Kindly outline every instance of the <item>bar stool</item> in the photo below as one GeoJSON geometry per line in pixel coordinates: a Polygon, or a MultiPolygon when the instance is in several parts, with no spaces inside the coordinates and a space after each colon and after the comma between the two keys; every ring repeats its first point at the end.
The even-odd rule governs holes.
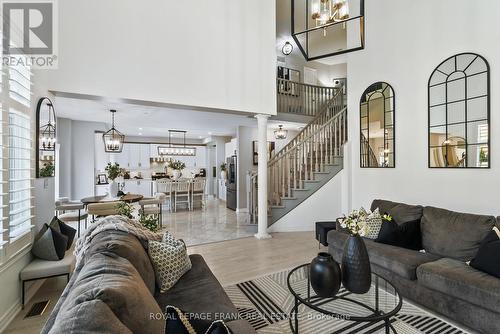
{"type": "Polygon", "coordinates": [[[88,213],[84,211],[84,204],[80,202],[73,202],[66,198],[61,198],[55,202],[56,217],[60,220],[65,223],[73,222],[77,222],[78,226],[77,229],[78,237],[80,237],[80,224],[83,219],[85,222],[85,230],[87,226],[88,213]]]}
{"type": "Polygon", "coordinates": [[[206,179],[195,179],[192,181],[191,190],[191,210],[193,210],[194,205],[195,197],[199,197],[199,200],[201,203],[202,210],[205,206],[206,202],[205,203],[206,197],[205,193],[206,179]]]}
{"type": "Polygon", "coordinates": [[[175,183],[174,190],[174,199],[175,203],[174,206],[174,210],[176,213],[177,206],[180,204],[187,204],[188,209],[190,209],[191,205],[190,200],[190,187],[191,183],[188,181],[179,181],[175,183]]]}

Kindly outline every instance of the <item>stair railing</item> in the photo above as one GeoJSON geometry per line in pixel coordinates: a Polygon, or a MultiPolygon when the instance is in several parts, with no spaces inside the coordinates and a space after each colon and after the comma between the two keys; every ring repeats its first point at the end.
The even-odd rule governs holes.
{"type": "Polygon", "coordinates": [[[277,113],[289,113],[310,116],[315,116],[323,110],[324,105],[334,97],[337,89],[330,87],[317,86],[283,79],[277,77],[277,113]]]}
{"type": "Polygon", "coordinates": [[[281,206],[283,198],[293,198],[292,190],[304,189],[305,181],[314,181],[314,173],[325,172],[325,165],[333,165],[337,163],[335,159],[341,158],[343,153],[342,149],[344,144],[347,140],[347,109],[344,107],[341,111],[335,114],[328,120],[300,141],[291,147],[281,151],[272,160],[268,166],[268,199],[271,206],[281,206]]]}

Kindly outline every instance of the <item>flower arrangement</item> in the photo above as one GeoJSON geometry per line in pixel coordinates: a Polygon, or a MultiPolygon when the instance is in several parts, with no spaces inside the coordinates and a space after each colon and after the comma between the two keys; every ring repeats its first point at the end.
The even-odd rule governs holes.
{"type": "Polygon", "coordinates": [[[226,163],[222,163],[220,166],[221,171],[226,171],[227,166],[226,163]]]}
{"type": "Polygon", "coordinates": [[[112,182],[113,181],[117,178],[123,175],[124,171],[120,166],[118,163],[108,163],[106,167],[105,166],[105,171],[107,172],[108,180],[109,178],[112,182]]]}
{"type": "Polygon", "coordinates": [[[46,162],[48,163],[44,163],[42,168],[41,168],[39,173],[40,175],[40,177],[50,177],[54,176],[55,167],[53,163],[51,162],[46,162]]]}
{"type": "Polygon", "coordinates": [[[174,170],[180,170],[178,171],[185,169],[186,166],[184,162],[176,160],[173,160],[168,163],[168,168],[170,168],[174,170]]]}
{"type": "Polygon", "coordinates": [[[363,236],[367,235],[369,231],[369,227],[366,223],[366,219],[369,214],[363,209],[358,210],[354,210],[347,216],[343,217],[339,220],[341,227],[347,229],[352,235],[356,235],[363,236]]]}

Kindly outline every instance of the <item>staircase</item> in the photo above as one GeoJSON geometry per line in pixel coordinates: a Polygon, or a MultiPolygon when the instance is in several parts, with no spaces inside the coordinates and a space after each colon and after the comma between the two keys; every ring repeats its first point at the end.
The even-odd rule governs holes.
{"type": "MultiPolygon", "coordinates": [[[[304,201],[341,171],[343,167],[343,145],[347,139],[347,110],[344,104],[344,98],[341,90],[322,87],[312,89],[307,87],[294,97],[292,113],[302,113],[313,118],[307,126],[281,150],[272,157],[268,164],[268,191],[269,213],[268,225],[272,225],[304,201]],[[298,100],[312,102],[299,104],[298,100]],[[320,106],[316,101],[322,101],[320,106]]],[[[256,221],[257,213],[257,174],[253,174],[250,178],[249,207],[252,221],[256,221]]],[[[280,79],[278,79],[278,111],[289,110],[290,97],[280,97],[280,79]]],[[[304,84],[294,83],[289,85],[297,88],[304,84]]]]}

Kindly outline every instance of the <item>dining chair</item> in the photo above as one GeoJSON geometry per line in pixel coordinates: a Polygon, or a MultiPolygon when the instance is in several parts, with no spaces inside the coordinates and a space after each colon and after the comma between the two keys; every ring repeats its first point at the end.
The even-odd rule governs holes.
{"type": "Polygon", "coordinates": [[[171,213],[173,209],[173,182],[169,179],[160,179],[156,181],[157,183],[157,189],[156,193],[158,194],[161,193],[165,195],[163,204],[164,202],[165,204],[168,200],[169,210],[171,213]]]}
{"type": "Polygon", "coordinates": [[[141,215],[153,215],[157,217],[160,228],[162,227],[162,206],[165,200],[166,195],[162,193],[157,193],[156,198],[144,199],[138,202],[140,206],[139,213],[141,215]]]}
{"type": "Polygon", "coordinates": [[[117,201],[110,201],[108,202],[94,203],[88,204],[87,208],[87,212],[90,214],[94,217],[102,217],[119,214],[119,202],[117,201]]]}
{"type": "Polygon", "coordinates": [[[191,210],[193,210],[195,201],[195,198],[199,198],[199,200],[201,203],[202,210],[205,207],[206,201],[205,193],[206,179],[202,178],[197,178],[199,179],[195,179],[192,181],[191,196],[191,210]]]}
{"type": "Polygon", "coordinates": [[[78,237],[80,237],[80,229],[81,231],[80,223],[85,220],[85,230],[87,226],[88,213],[84,211],[84,204],[78,201],[71,201],[67,198],[59,198],[55,203],[55,209],[56,217],[61,221],[65,223],[77,222],[77,229],[78,237]]]}
{"type": "Polygon", "coordinates": [[[191,183],[189,181],[184,180],[175,182],[174,195],[175,193],[174,200],[174,212],[176,212],[178,204],[187,204],[188,209],[190,209],[191,205],[190,200],[190,187],[191,183]]]}

